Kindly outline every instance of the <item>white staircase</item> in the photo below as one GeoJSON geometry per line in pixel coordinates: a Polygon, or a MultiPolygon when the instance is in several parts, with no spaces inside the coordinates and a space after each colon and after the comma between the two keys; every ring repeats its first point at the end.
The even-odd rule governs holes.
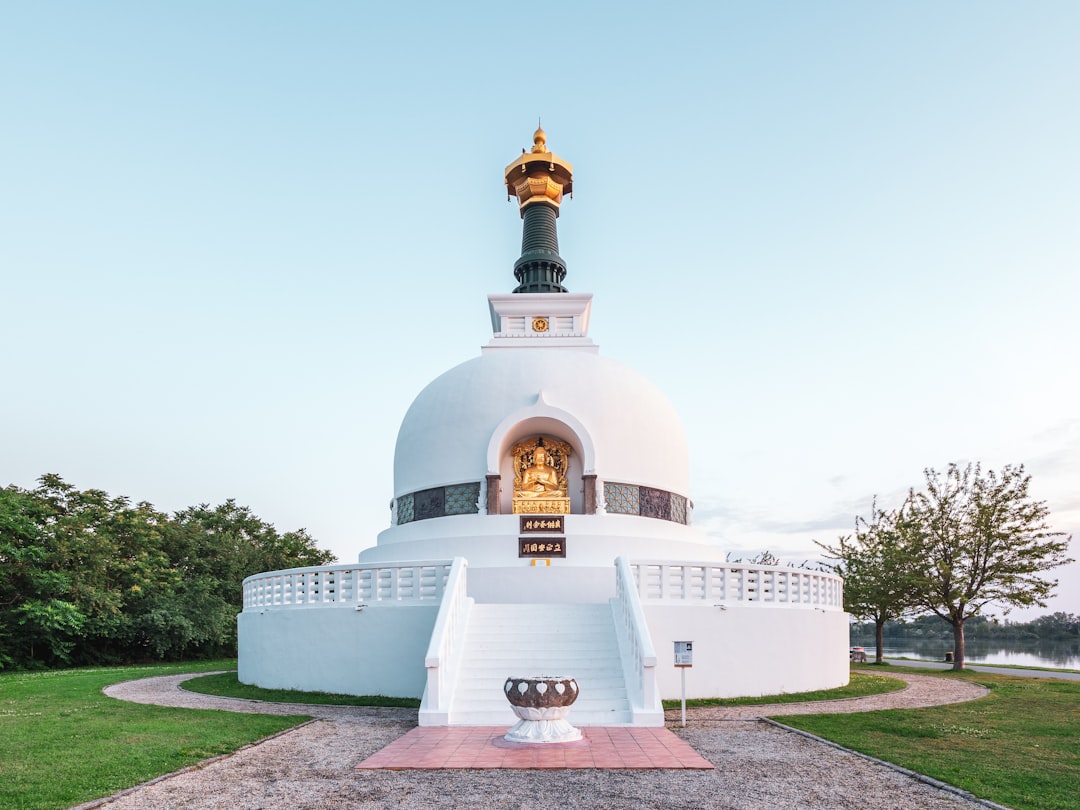
{"type": "Polygon", "coordinates": [[[450,725],[511,725],[517,721],[502,690],[507,677],[545,675],[574,677],[579,685],[580,693],[567,718],[572,725],[605,726],[632,724],[632,715],[611,606],[607,604],[473,604],[470,610],[456,682],[449,708],[450,725]]]}

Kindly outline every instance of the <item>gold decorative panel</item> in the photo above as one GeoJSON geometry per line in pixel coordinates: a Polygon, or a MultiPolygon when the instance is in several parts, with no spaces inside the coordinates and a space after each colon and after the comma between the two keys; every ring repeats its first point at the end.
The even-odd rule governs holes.
{"type": "Polygon", "coordinates": [[[511,450],[514,465],[513,514],[568,514],[570,510],[570,500],[568,496],[567,469],[571,451],[570,444],[548,437],[536,437],[516,444],[511,450]]]}
{"type": "Polygon", "coordinates": [[[540,514],[563,515],[570,513],[570,498],[562,498],[542,500],[536,499],[528,500],[514,498],[513,503],[513,514],[540,514]]]}

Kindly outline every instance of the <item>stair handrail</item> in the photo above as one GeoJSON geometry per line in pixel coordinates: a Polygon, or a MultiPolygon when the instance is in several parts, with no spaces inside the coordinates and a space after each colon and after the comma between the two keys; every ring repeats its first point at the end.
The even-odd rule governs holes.
{"type": "Polygon", "coordinates": [[[437,713],[447,716],[452,697],[454,680],[462,652],[464,633],[472,600],[467,597],[467,559],[455,556],[451,564],[425,659],[427,682],[421,713],[437,713]]]}
{"type": "Polygon", "coordinates": [[[653,710],[659,705],[656,687],[656,668],[657,658],[630,563],[624,556],[616,558],[616,594],[623,626],[623,635],[629,645],[630,661],[636,681],[633,685],[633,702],[645,710],[653,710]]]}

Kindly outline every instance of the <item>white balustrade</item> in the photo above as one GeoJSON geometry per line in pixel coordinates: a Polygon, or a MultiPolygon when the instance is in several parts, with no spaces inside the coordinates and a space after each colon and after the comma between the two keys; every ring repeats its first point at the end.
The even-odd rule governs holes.
{"type": "Polygon", "coordinates": [[[427,685],[419,714],[420,725],[445,725],[448,721],[449,709],[463,648],[464,635],[468,623],[469,609],[474,601],[467,596],[467,562],[464,558],[458,557],[453,560],[445,586],[444,595],[437,614],[425,660],[427,675],[427,685]]]}
{"type": "Polygon", "coordinates": [[[354,607],[372,604],[396,604],[440,601],[451,570],[451,560],[408,562],[394,565],[366,564],[308,567],[261,573],[246,578],[243,583],[244,610],[319,607],[354,607]]]}
{"type": "Polygon", "coordinates": [[[703,602],[736,606],[770,606],[815,608],[825,610],[843,610],[843,586],[841,577],[830,573],[778,566],[761,566],[741,564],[685,563],[658,561],[634,561],[629,563],[640,599],[645,603],[666,602],[703,602]]]}
{"type": "Polygon", "coordinates": [[[659,707],[655,676],[657,660],[631,566],[624,557],[618,557],[615,562],[616,568],[616,619],[620,625],[618,629],[628,647],[629,661],[624,660],[624,670],[628,689],[632,690],[631,706],[646,711],[653,711],[659,707]]]}

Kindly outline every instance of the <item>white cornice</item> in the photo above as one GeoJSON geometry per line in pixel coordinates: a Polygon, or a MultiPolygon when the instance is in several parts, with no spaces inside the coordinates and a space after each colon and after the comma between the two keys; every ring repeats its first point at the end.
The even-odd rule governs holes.
{"type": "Polygon", "coordinates": [[[595,352],[599,349],[588,336],[589,319],[593,294],[585,293],[526,293],[522,294],[493,294],[488,296],[494,338],[481,350],[485,352],[495,349],[531,348],[583,349],[595,352]]]}

